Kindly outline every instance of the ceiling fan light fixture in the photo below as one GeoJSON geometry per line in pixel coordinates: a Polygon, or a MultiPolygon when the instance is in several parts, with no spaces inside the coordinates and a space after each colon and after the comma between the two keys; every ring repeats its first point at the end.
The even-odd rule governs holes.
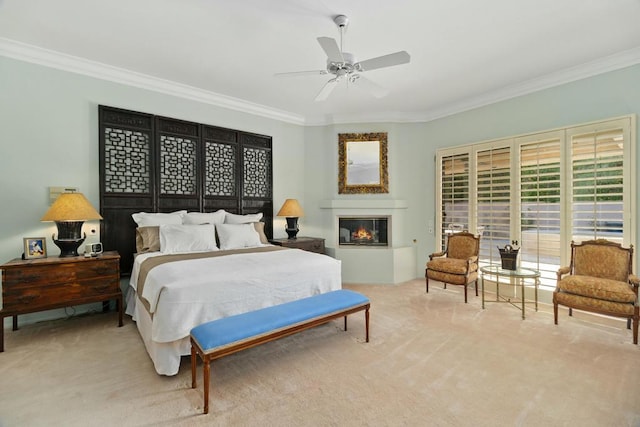
{"type": "Polygon", "coordinates": [[[343,15],[336,15],[333,20],[336,25],[340,28],[345,28],[347,27],[349,23],[349,19],[347,16],[343,15]]]}
{"type": "Polygon", "coordinates": [[[353,54],[343,51],[343,34],[349,23],[349,18],[344,15],[336,15],[333,20],[340,30],[340,45],[331,37],[317,37],[318,42],[327,56],[326,69],[313,72],[303,72],[279,73],[279,75],[331,74],[335,77],[327,81],[315,99],[317,101],[325,100],[339,81],[344,77],[348,84],[357,82],[357,86],[379,98],[384,96],[388,93],[386,89],[358,74],[371,70],[403,64],[410,62],[410,57],[406,50],[372,58],[359,62],[353,54]]]}

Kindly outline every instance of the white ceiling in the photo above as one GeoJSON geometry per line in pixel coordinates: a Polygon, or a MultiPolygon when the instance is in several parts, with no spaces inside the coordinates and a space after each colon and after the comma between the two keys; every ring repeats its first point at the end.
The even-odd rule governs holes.
{"type": "Polygon", "coordinates": [[[640,62],[640,0],[234,0],[0,0],[0,54],[140,85],[217,104],[304,124],[394,120],[399,121],[427,120],[640,62]],[[313,100],[330,76],[274,77],[279,72],[323,69],[326,57],[315,38],[323,35],[339,40],[339,31],[331,19],[338,14],[346,14],[351,21],[345,36],[344,48],[362,60],[405,49],[411,56],[411,63],[364,73],[369,79],[391,91],[381,100],[343,82],[324,103],[313,100]]]}

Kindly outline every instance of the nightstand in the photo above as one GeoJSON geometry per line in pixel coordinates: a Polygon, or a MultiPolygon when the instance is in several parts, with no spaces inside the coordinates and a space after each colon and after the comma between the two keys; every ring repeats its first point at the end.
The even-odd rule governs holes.
{"type": "Polygon", "coordinates": [[[325,254],[325,239],[321,238],[309,237],[298,237],[295,239],[289,239],[285,238],[275,239],[269,240],[272,244],[290,248],[296,248],[316,253],[325,254]]]}
{"type": "MultiPolygon", "coordinates": [[[[114,251],[104,253],[96,257],[54,257],[24,260],[17,258],[2,265],[2,287],[3,307],[0,311],[0,326],[3,326],[5,317],[13,317],[13,330],[18,330],[18,315],[71,306],[114,299],[119,313],[119,326],[123,326],[123,299],[120,287],[119,254],[114,251]]],[[[0,327],[0,352],[4,351],[4,328],[0,327]]]]}

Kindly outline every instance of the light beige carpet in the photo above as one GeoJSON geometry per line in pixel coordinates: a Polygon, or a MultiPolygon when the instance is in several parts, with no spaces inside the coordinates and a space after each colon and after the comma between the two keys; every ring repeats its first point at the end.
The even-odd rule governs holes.
{"type": "Polygon", "coordinates": [[[175,425],[294,426],[640,426],[640,348],[632,344],[631,333],[622,322],[577,312],[572,319],[562,309],[559,326],[554,326],[550,306],[542,306],[540,312],[529,311],[523,322],[517,309],[507,304],[492,304],[482,311],[480,298],[470,293],[469,304],[464,304],[461,287],[444,290],[435,282],[426,295],[422,279],[395,286],[344,286],[367,294],[371,300],[371,343],[364,343],[364,316],[360,312],[349,317],[349,331],[343,333],[341,320],[213,362],[210,415],[202,415],[201,369],[199,365],[199,389],[191,390],[189,360],[184,357],[177,377],[157,376],[133,322],[128,318],[123,328],[118,328],[115,312],[28,325],[15,332],[6,329],[5,353],[0,353],[0,426],[171,426],[175,425]]]}

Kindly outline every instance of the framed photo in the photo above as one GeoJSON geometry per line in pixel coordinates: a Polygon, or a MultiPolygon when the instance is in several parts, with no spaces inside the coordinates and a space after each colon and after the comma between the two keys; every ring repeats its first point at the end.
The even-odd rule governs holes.
{"type": "Polygon", "coordinates": [[[30,259],[43,258],[47,257],[46,244],[46,238],[42,237],[35,237],[31,238],[23,238],[24,254],[24,259],[30,259]]]}

